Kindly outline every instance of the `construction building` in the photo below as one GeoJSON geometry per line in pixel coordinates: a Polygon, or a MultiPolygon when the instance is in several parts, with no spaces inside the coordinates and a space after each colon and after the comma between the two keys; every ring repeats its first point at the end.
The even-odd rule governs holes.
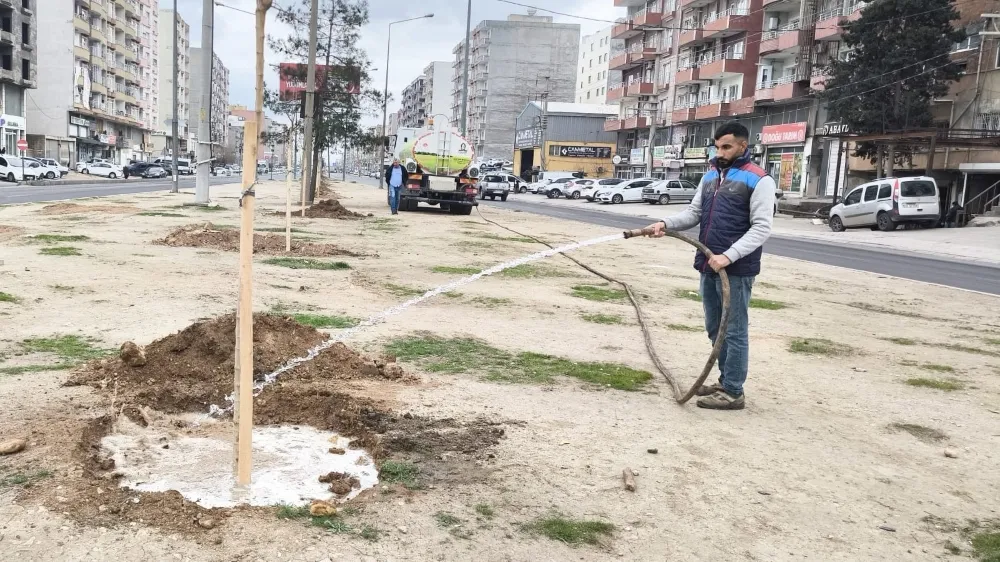
{"type": "MultiPolygon", "coordinates": [[[[551,102],[572,102],[575,98],[580,40],[580,26],[575,24],[556,24],[551,17],[536,16],[531,10],[527,15],[511,15],[505,20],[484,20],[471,31],[466,135],[473,144],[477,158],[507,158],[512,154],[516,119],[529,100],[546,98],[551,102]]],[[[452,51],[455,56],[453,63],[451,121],[461,128],[462,100],[465,55],[463,39],[452,51]]]]}
{"type": "Polygon", "coordinates": [[[433,119],[436,115],[450,121],[452,116],[451,109],[452,102],[451,87],[451,63],[443,61],[437,61],[429,64],[423,71],[424,80],[425,100],[424,113],[427,119],[433,119]]]}
{"type": "MultiPolygon", "coordinates": [[[[0,85],[0,144],[8,154],[18,154],[17,140],[26,136],[29,113],[33,117],[38,111],[35,93],[27,91],[37,87],[37,48],[36,0],[19,0],[15,2],[0,2],[0,36],[0,85]]],[[[32,147],[31,154],[42,154],[44,150],[44,139],[39,139],[32,147]]]]}
{"type": "MultiPolygon", "coordinates": [[[[226,120],[228,116],[229,98],[229,71],[218,56],[213,53],[211,86],[210,108],[205,109],[210,125],[211,141],[213,145],[213,154],[217,153],[216,147],[226,146],[226,120]]],[[[191,119],[189,126],[197,136],[201,112],[200,102],[205,85],[201,72],[203,62],[202,58],[207,50],[202,48],[190,48],[192,74],[190,81],[190,106],[189,115],[191,119]]]]}
{"type": "Polygon", "coordinates": [[[190,27],[178,13],[177,18],[177,25],[178,38],[175,52],[173,37],[173,11],[160,9],[158,19],[159,50],[158,55],[158,69],[159,127],[151,136],[151,147],[155,156],[168,156],[174,146],[172,134],[174,107],[174,93],[173,64],[176,57],[178,67],[177,88],[177,114],[179,154],[191,156],[195,151],[195,145],[189,142],[196,132],[197,127],[191,127],[189,116],[191,99],[190,90],[191,68],[190,45],[190,27]]]}
{"type": "Polygon", "coordinates": [[[45,62],[45,72],[37,73],[38,87],[28,107],[28,115],[31,123],[29,144],[35,154],[56,158],[71,165],[81,160],[104,158],[122,164],[149,156],[148,130],[150,117],[145,111],[146,64],[151,60],[140,37],[143,21],[148,21],[149,4],[133,0],[74,0],[70,2],[50,3],[36,14],[40,27],[45,29],[46,39],[37,45],[37,57],[45,62]]]}
{"type": "MultiPolygon", "coordinates": [[[[576,102],[601,105],[607,104],[607,91],[610,86],[621,82],[621,70],[610,70],[610,59],[620,54],[624,49],[624,42],[620,40],[612,40],[611,35],[612,28],[608,27],[598,32],[583,37],[581,43],[579,65],[580,70],[577,79],[576,102]]],[[[611,103],[617,106],[617,101],[611,103]]]]}

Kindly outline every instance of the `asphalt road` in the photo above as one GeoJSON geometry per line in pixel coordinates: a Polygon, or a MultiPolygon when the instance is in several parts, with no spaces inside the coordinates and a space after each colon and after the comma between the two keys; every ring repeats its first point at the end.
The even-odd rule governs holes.
{"type": "MultiPolygon", "coordinates": [[[[902,253],[895,253],[774,235],[765,246],[765,252],[784,257],[964,289],[1000,295],[1000,268],[902,253]]],[[[0,187],[0,204],[9,204],[157,191],[170,189],[170,180],[146,180],[138,183],[94,184],[66,186],[52,185],[48,186],[0,187]]],[[[650,221],[646,219],[596,211],[560,207],[533,202],[531,193],[514,196],[506,202],[485,202],[484,207],[493,206],[626,230],[647,226],[650,221]]],[[[377,180],[348,175],[348,180],[371,186],[377,185],[377,180]]],[[[180,182],[181,188],[194,188],[194,177],[185,177],[180,182]]],[[[212,185],[237,182],[239,178],[213,178],[212,185]]]]}
{"type": "MultiPolygon", "coordinates": [[[[71,185],[61,183],[56,179],[52,184],[43,186],[17,185],[0,183],[0,205],[62,200],[89,197],[140,193],[169,190],[173,184],[170,178],[163,179],[139,180],[122,183],[96,180],[92,183],[71,185]]],[[[237,177],[210,177],[210,185],[237,183],[241,179],[237,177]]],[[[180,189],[195,187],[195,176],[185,176],[178,179],[180,189]]]]}

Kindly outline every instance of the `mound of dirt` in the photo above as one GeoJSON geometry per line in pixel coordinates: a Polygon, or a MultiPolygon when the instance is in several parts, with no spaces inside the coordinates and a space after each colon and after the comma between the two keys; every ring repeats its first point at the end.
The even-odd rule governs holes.
{"type": "Polygon", "coordinates": [[[44,215],[61,215],[83,213],[131,214],[132,213],[138,213],[141,209],[132,206],[118,205],[84,205],[73,203],[58,203],[43,207],[39,212],[44,215]]]}
{"type": "MultiPolygon", "coordinates": [[[[238,229],[217,229],[210,223],[199,225],[189,225],[176,229],[162,239],[154,241],[154,244],[178,247],[205,247],[228,251],[239,251],[240,234],[238,229]]],[[[286,243],[284,235],[254,233],[254,252],[259,254],[278,255],[289,255],[301,257],[348,256],[357,257],[362,255],[341,248],[333,244],[324,244],[304,243],[293,239],[290,253],[285,252],[286,243]]]]}
{"type": "MultiPolygon", "coordinates": [[[[346,208],[336,199],[327,199],[315,203],[305,210],[305,216],[311,218],[325,218],[351,220],[365,217],[366,215],[354,212],[346,208]]],[[[285,217],[285,211],[276,211],[273,215],[285,217]]],[[[293,215],[298,214],[293,211],[293,215]]],[[[298,212],[299,216],[302,213],[298,212]]]]}
{"type": "MultiPolygon", "coordinates": [[[[136,408],[148,407],[165,413],[207,412],[211,405],[222,405],[233,388],[236,319],[234,313],[218,318],[196,323],[179,332],[153,342],[144,348],[145,362],[139,366],[127,352],[117,357],[91,362],[72,376],[68,384],[92,386],[109,395],[115,395],[116,403],[136,408]]],[[[314,328],[302,325],[288,317],[259,313],[254,316],[254,378],[259,381],[292,358],[301,357],[324,340],[325,336],[314,328]]],[[[313,359],[283,374],[280,383],[291,381],[307,385],[312,381],[323,383],[356,379],[411,380],[393,360],[365,358],[338,342],[313,359]]],[[[275,423],[283,423],[264,408],[260,415],[270,415],[275,423]]],[[[268,391],[260,397],[266,399],[268,391]]]]}

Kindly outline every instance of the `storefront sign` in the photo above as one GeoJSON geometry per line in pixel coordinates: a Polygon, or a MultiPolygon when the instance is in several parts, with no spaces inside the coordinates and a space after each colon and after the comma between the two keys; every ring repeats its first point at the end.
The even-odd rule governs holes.
{"type": "Polygon", "coordinates": [[[664,146],[657,146],[653,148],[653,167],[669,167],[670,161],[680,159],[683,151],[682,145],[666,145],[664,146]]]}
{"type": "Polygon", "coordinates": [[[688,148],[684,150],[683,155],[684,159],[707,159],[707,149],[703,147],[701,148],[688,148]]]}
{"type": "Polygon", "coordinates": [[[117,142],[117,136],[115,135],[108,135],[106,143],[107,142],[108,144],[115,145],[117,142]]]}
{"type": "Polygon", "coordinates": [[[587,158],[595,158],[606,159],[611,157],[611,148],[607,147],[568,146],[558,146],[558,154],[564,157],[587,158]]]}
{"type": "Polygon", "coordinates": [[[645,146],[640,148],[632,148],[630,155],[630,163],[634,165],[640,165],[645,163],[646,159],[646,150],[645,146]]]}
{"type": "Polygon", "coordinates": [[[624,157],[620,155],[615,155],[612,159],[613,164],[617,166],[629,166],[629,157],[624,157]]]}
{"type": "Polygon", "coordinates": [[[9,129],[25,130],[25,119],[22,117],[4,114],[0,115],[0,126],[9,129]]]}
{"type": "Polygon", "coordinates": [[[806,141],[807,122],[767,126],[763,127],[761,134],[761,144],[766,145],[781,144],[802,143],[806,141]]]}
{"type": "Polygon", "coordinates": [[[541,128],[532,127],[532,128],[523,129],[516,131],[515,138],[515,150],[528,149],[541,146],[541,128]]]}
{"type": "Polygon", "coordinates": [[[839,122],[830,122],[821,126],[817,134],[820,136],[837,136],[849,133],[849,125],[839,122]]]}
{"type": "Polygon", "coordinates": [[[104,134],[100,134],[97,139],[99,142],[107,144],[109,139],[108,140],[108,135],[104,134]]]}
{"type": "Polygon", "coordinates": [[[70,123],[76,125],[85,127],[89,127],[91,124],[90,120],[82,117],[76,116],[70,116],[70,123]]]}

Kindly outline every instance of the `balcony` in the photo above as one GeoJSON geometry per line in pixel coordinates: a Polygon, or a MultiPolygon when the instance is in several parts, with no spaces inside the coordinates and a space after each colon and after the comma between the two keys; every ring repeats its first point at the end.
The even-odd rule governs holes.
{"type": "Polygon", "coordinates": [[[91,55],[90,51],[86,48],[78,46],[74,46],[74,54],[76,58],[81,60],[85,60],[85,61],[90,59],[91,55]]]}
{"type": "Polygon", "coordinates": [[[621,21],[613,26],[611,34],[612,39],[628,39],[642,34],[642,31],[636,29],[632,21],[621,21]]]}
{"type": "Polygon", "coordinates": [[[687,67],[683,61],[679,65],[678,70],[675,74],[674,81],[675,85],[680,85],[697,81],[700,79],[700,69],[688,61],[688,66],[687,67]]]}
{"type": "Polygon", "coordinates": [[[808,32],[801,29],[801,23],[797,20],[779,28],[778,30],[767,31],[762,34],[760,45],[760,54],[765,55],[770,53],[785,52],[792,53],[800,51],[803,46],[809,44],[809,39],[808,32]]]}
{"type": "Polygon", "coordinates": [[[651,61],[655,60],[657,52],[656,48],[640,47],[629,52],[623,53],[611,59],[609,65],[609,70],[628,70],[639,65],[644,61],[651,61]]]}
{"type": "Polygon", "coordinates": [[[678,47],[683,47],[683,46],[699,42],[704,39],[704,33],[698,21],[690,20],[684,20],[681,25],[682,29],[679,36],[678,47]]]}
{"type": "Polygon", "coordinates": [[[693,8],[703,6],[710,4],[713,0],[680,0],[678,3],[681,9],[686,9],[693,8]]]}
{"type": "Polygon", "coordinates": [[[751,30],[751,18],[749,12],[746,8],[733,7],[717,14],[712,19],[706,20],[703,26],[704,30],[703,35],[705,39],[726,37],[732,35],[751,30]]]}
{"type": "Polygon", "coordinates": [[[817,66],[812,69],[812,74],[810,78],[810,89],[817,91],[821,91],[825,89],[825,83],[830,77],[827,71],[824,67],[817,66]]]}
{"type": "Polygon", "coordinates": [[[864,5],[864,2],[857,2],[845,8],[838,7],[819,12],[816,17],[815,36],[815,40],[836,40],[840,39],[843,31],[842,25],[847,22],[857,20],[860,16],[860,12],[864,5]]]}
{"type": "Polygon", "coordinates": [[[703,80],[714,79],[719,79],[729,76],[749,73],[754,74],[756,67],[755,61],[744,59],[744,53],[729,51],[716,56],[702,58],[698,60],[699,68],[699,78],[703,80]]]}
{"type": "Polygon", "coordinates": [[[622,127],[624,130],[649,128],[650,118],[646,116],[635,115],[624,119],[622,127]]]}
{"type": "Polygon", "coordinates": [[[616,118],[607,118],[604,124],[603,130],[606,132],[615,132],[621,130],[623,127],[623,120],[616,118]]]}
{"type": "Polygon", "coordinates": [[[680,103],[675,105],[672,115],[672,122],[677,123],[692,121],[695,119],[695,103],[680,103]]]}
{"type": "Polygon", "coordinates": [[[623,83],[616,86],[612,87],[607,90],[607,102],[615,101],[621,99],[625,97],[626,89],[626,85],[623,83]]]}
{"type": "Polygon", "coordinates": [[[651,82],[643,82],[638,81],[628,84],[625,97],[635,97],[653,95],[655,90],[655,85],[651,82]]]}
{"type": "Polygon", "coordinates": [[[803,75],[794,74],[760,85],[756,92],[756,97],[758,101],[767,102],[782,102],[802,97],[807,95],[809,88],[804,83],[807,78],[803,75]]]}
{"type": "Polygon", "coordinates": [[[635,7],[644,5],[646,2],[646,0],[614,0],[614,6],[619,7],[635,7]]]}
{"type": "Polygon", "coordinates": [[[648,27],[656,27],[660,26],[663,18],[663,13],[652,11],[646,9],[634,15],[632,22],[635,28],[640,29],[644,29],[648,27]]]}
{"type": "Polygon", "coordinates": [[[78,14],[74,16],[74,28],[78,31],[84,34],[89,34],[90,30],[90,25],[88,21],[89,16],[82,16],[78,14]]]}

